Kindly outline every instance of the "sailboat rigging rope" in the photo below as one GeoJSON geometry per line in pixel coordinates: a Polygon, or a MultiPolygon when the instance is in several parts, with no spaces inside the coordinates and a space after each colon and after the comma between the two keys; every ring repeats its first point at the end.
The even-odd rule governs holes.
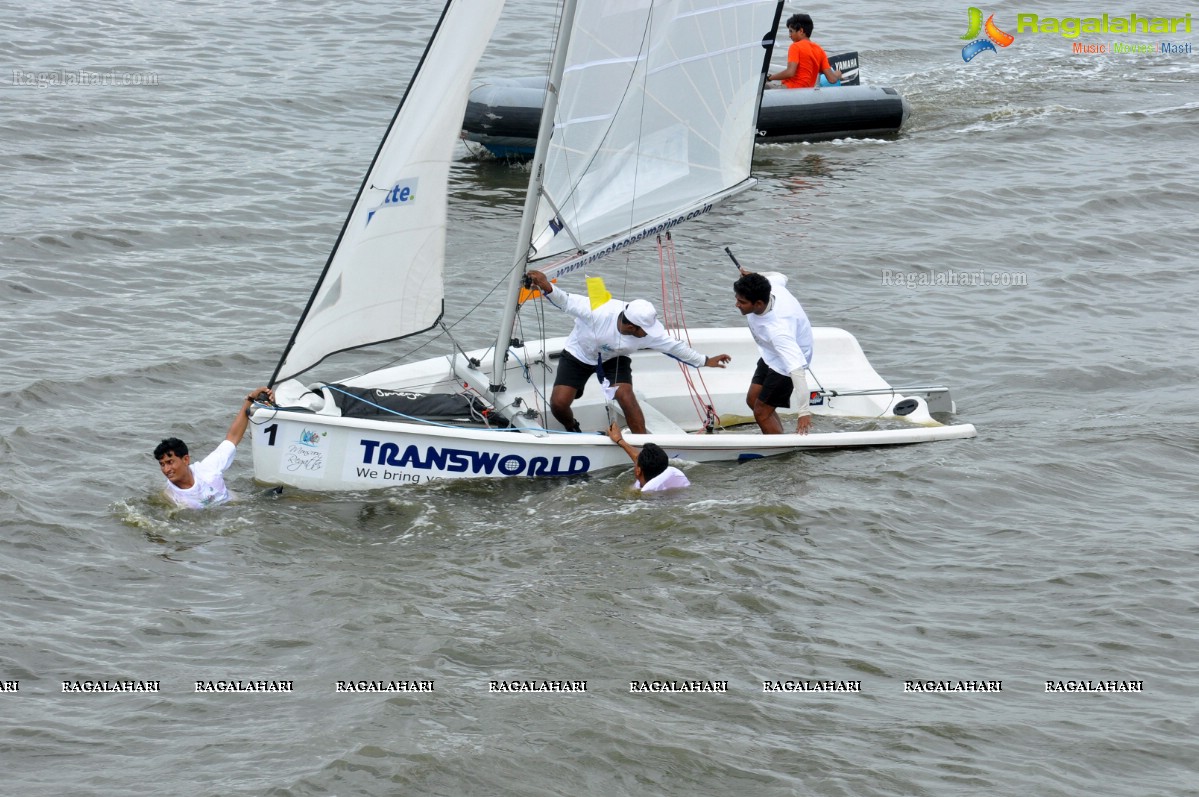
{"type": "Polygon", "coordinates": [[[454,337],[449,327],[446,326],[444,322],[439,322],[439,325],[442,329],[444,334],[448,336],[451,342],[452,347],[456,349],[462,356],[464,360],[470,360],[466,352],[457,341],[454,337]]]}
{"type": "MultiPolygon", "coordinates": [[[[457,320],[447,325],[444,320],[438,323],[442,331],[424,341],[419,345],[397,356],[386,363],[371,369],[372,372],[394,366],[411,357],[438,340],[444,335],[450,335],[450,331],[468,318],[492,296],[506,282],[507,276],[516,267],[514,263],[504,274],[500,276],[486,293],[468,310],[457,320]]],[[[461,352],[462,348],[451,337],[452,345],[461,352]]],[[[482,356],[486,357],[486,351],[482,356]]],[[[358,374],[362,376],[367,374],[358,374]]]]}
{"type": "MultiPolygon", "coordinates": [[[[544,301],[535,303],[536,337],[541,342],[542,360],[546,365],[541,372],[541,389],[539,390],[530,368],[521,358],[513,347],[509,351],[521,367],[526,381],[532,389],[540,405],[534,408],[542,417],[542,426],[545,426],[548,419],[549,408],[547,384],[549,369],[546,362],[547,354],[545,349],[546,329],[544,301]]],[[[516,319],[519,328],[521,341],[527,340],[524,330],[522,317],[518,311],[516,319]]]]}
{"type": "MultiPolygon", "coordinates": [[[[663,316],[667,328],[681,331],[689,347],[691,343],[682,300],[676,255],[672,235],[667,230],[665,245],[661,235],[657,240],[661,276],[663,316]]],[[[714,403],[700,370],[691,368],[680,362],[679,367],[686,383],[693,406],[701,423],[709,433],[719,426],[719,418],[714,409],[714,403]]]]}
{"type": "MultiPolygon", "coordinates": [[[[601,155],[608,151],[607,146],[597,146],[585,163],[577,165],[573,157],[561,157],[556,164],[563,172],[565,195],[554,197],[550,207],[567,226],[582,216],[577,190],[585,178],[592,174],[592,170],[601,155]],[[560,207],[564,212],[558,213],[560,207]]],[[[639,71],[635,68],[629,71],[624,90],[620,92],[616,108],[607,114],[607,124],[600,139],[604,143],[611,142],[612,132],[628,99],[632,96],[631,89],[639,71]]],[[[652,14],[648,14],[636,60],[637,65],[646,63],[645,54],[652,14]]],[[[561,148],[570,149],[569,127],[565,127],[560,133],[554,133],[558,137],[562,137],[561,148]]],[[[634,204],[630,203],[628,229],[633,227],[632,219],[635,212],[634,204]]],[[[634,172],[634,186],[631,193],[636,196],[636,181],[638,174],[634,172]]],[[[645,88],[644,81],[648,74],[642,73],[642,93],[645,88]]],[[[642,117],[644,118],[645,106],[642,102],[642,117]]],[[[621,295],[628,295],[622,289],[621,295]]],[[[576,235],[572,230],[571,237],[576,235]]],[[[565,122],[569,120],[555,120],[565,122]]]]}

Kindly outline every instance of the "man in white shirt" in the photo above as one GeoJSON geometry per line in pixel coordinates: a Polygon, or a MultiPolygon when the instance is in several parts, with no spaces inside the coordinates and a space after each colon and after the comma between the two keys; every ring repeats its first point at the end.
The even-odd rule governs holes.
{"type": "Polygon", "coordinates": [[[653,443],[647,443],[640,452],[623,439],[619,424],[614,422],[609,426],[608,435],[611,440],[616,443],[627,453],[634,463],[635,487],[642,492],[657,492],[690,486],[690,481],[682,471],[675,467],[669,465],[669,458],[664,449],[653,443]]]}
{"type": "Polygon", "coordinates": [[[153,453],[166,480],[165,493],[175,504],[183,507],[199,509],[222,504],[230,500],[231,496],[222,476],[234,459],[237,446],[242,439],[248,426],[250,409],[255,401],[274,402],[274,391],[264,386],[250,392],[228,430],[226,437],[214,451],[197,464],[192,465],[187,445],[182,440],[173,437],[162,440],[153,453]]]}
{"type": "Polygon", "coordinates": [[[706,356],[695,351],[678,339],[671,337],[657,320],[654,306],[646,300],[622,301],[613,298],[593,310],[587,296],[570,294],[553,286],[541,271],[528,271],[529,278],[549,303],[574,317],[575,323],[560,359],[550,400],[551,412],[566,430],[579,432],[580,428],[570,407],[573,401],[582,396],[588,379],[602,370],[610,385],[615,386],[615,398],[620,405],[631,433],[642,434],[646,431],[643,413],[633,393],[630,353],[644,349],[656,350],[694,367],[724,367],[732,358],[726,354],[706,356]]]}
{"type": "Polygon", "coordinates": [[[742,276],[733,284],[737,309],[744,315],[761,354],[746,399],[763,434],[781,434],[784,430],[776,408],[789,408],[792,391],[798,394],[799,412],[796,434],[808,434],[811,420],[805,371],[811,363],[813,342],[810,322],[798,300],[786,289],[787,277],[775,272],[762,274],[741,270],[742,276]]]}

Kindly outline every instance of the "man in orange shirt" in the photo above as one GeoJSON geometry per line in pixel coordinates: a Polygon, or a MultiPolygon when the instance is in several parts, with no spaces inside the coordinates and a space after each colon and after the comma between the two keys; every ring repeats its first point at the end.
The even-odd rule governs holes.
{"type": "Polygon", "coordinates": [[[788,64],[785,70],[772,75],[767,75],[767,88],[774,88],[770,81],[781,81],[784,88],[814,88],[821,74],[833,85],[840,80],[842,72],[832,69],[824,50],[809,39],[814,28],[812,18],[806,14],[794,14],[786,22],[792,43],[788,51],[788,64]]]}

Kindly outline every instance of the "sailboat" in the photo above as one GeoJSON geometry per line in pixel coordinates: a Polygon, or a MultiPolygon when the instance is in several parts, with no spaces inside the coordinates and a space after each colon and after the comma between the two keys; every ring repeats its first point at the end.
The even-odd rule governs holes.
{"type": "MultiPolygon", "coordinates": [[[[750,168],[759,98],[782,8],[780,0],[564,0],[559,14],[545,103],[514,255],[496,269],[507,276],[498,331],[492,345],[464,352],[443,324],[448,178],[472,74],[503,9],[499,0],[448,0],[271,381],[278,405],[256,404],[252,411],[254,472],[259,481],[317,490],[360,490],[452,478],[572,476],[630,464],[623,450],[601,433],[615,407],[595,388],[572,405],[584,433],[567,432],[552,419],[546,400],[566,338],[516,339],[518,311],[545,300],[522,300],[526,272],[535,268],[563,284],[603,266],[604,258],[656,240],[754,184],[750,168]],[[328,383],[300,378],[333,354],[423,334],[447,339],[445,354],[328,383]]],[[[973,425],[937,423],[931,415],[955,410],[945,387],[894,388],[873,370],[856,339],[845,330],[817,327],[811,373],[820,386],[810,397],[818,424],[855,423],[867,427],[774,436],[727,428],[729,419],[745,419],[744,397],[758,353],[747,327],[679,330],[696,350],[729,353],[737,367],[704,370],[702,391],[687,367],[652,351],[634,354],[635,389],[646,417],[647,434],[625,436],[635,447],[653,440],[673,457],[696,462],[745,460],[803,450],[913,443],[975,436],[973,425]]]]}

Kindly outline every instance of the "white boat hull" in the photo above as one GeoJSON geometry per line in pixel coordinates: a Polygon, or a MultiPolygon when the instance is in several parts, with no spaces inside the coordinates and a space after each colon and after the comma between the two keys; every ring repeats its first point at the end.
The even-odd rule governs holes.
{"type": "MultiPolygon", "coordinates": [[[[599,431],[606,427],[608,414],[601,389],[593,382],[572,408],[587,434],[568,434],[553,420],[540,398],[552,388],[554,367],[565,338],[546,340],[544,352],[532,342],[510,359],[505,397],[541,413],[522,430],[428,424],[407,420],[342,417],[332,403],[307,394],[316,410],[259,408],[253,414],[252,439],[255,477],[262,482],[315,490],[356,490],[425,483],[448,478],[561,477],[632,465],[624,452],[599,431]],[[527,364],[533,379],[527,379],[522,363],[527,364]]],[[[974,437],[973,425],[941,425],[929,416],[928,403],[935,395],[900,396],[873,370],[852,335],[840,329],[816,328],[812,372],[826,392],[822,404],[812,407],[815,428],[846,425],[821,418],[876,419],[899,427],[761,436],[753,426],[707,434],[678,363],[653,351],[634,355],[634,386],[647,417],[648,435],[625,435],[633,446],[655,441],[673,458],[699,462],[743,460],[804,450],[905,444],[974,437]],[[915,398],[916,410],[899,419],[892,410],[906,398],[915,398]]],[[[692,377],[703,377],[702,398],[723,419],[749,420],[744,398],[758,354],[747,328],[691,330],[690,345],[707,354],[728,353],[734,357],[729,369],[688,369],[692,377]]],[[[464,382],[454,374],[451,357],[441,357],[375,372],[343,383],[349,386],[442,393],[461,393],[464,382]]],[[[276,388],[283,406],[303,388],[292,381],[276,388]]],[[[465,375],[472,384],[486,385],[490,374],[478,371],[465,375]]],[[[482,360],[482,350],[469,355],[482,360]]]]}

